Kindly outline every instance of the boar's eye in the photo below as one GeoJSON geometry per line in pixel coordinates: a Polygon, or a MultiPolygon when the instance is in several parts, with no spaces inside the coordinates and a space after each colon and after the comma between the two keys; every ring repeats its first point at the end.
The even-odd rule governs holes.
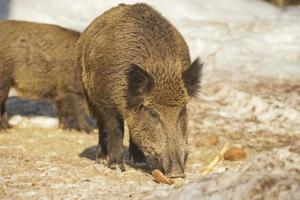
{"type": "Polygon", "coordinates": [[[159,113],[155,111],[152,109],[147,109],[147,111],[152,118],[157,121],[161,120],[160,119],[159,113]]]}

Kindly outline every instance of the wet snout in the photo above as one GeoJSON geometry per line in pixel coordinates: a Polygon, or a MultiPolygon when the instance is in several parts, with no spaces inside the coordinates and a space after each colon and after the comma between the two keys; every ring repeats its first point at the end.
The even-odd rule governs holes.
{"type": "Polygon", "coordinates": [[[186,177],[184,173],[183,167],[181,166],[179,162],[176,161],[172,162],[171,163],[171,164],[167,170],[163,170],[166,171],[166,176],[172,178],[184,178],[186,177]]]}
{"type": "Polygon", "coordinates": [[[184,178],[186,177],[184,173],[184,161],[179,160],[179,158],[171,156],[172,157],[164,157],[161,159],[162,163],[161,162],[163,170],[166,176],[172,178],[184,178]]]}
{"type": "Polygon", "coordinates": [[[184,178],[186,177],[184,173],[184,160],[180,160],[170,156],[159,156],[157,157],[146,157],[146,161],[150,169],[150,170],[159,169],[164,172],[165,175],[170,178],[184,178]]]}

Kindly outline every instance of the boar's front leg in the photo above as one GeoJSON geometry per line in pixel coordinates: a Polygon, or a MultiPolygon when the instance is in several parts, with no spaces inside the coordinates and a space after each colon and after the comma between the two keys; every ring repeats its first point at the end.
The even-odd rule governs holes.
{"type": "Polygon", "coordinates": [[[5,100],[2,104],[1,102],[0,109],[1,113],[0,120],[0,131],[3,130],[11,128],[11,127],[8,122],[7,117],[5,115],[5,100]]]}
{"type": "Polygon", "coordinates": [[[126,171],[123,162],[123,148],[124,126],[124,121],[119,112],[112,108],[103,108],[106,106],[101,106],[101,111],[98,110],[96,117],[98,122],[99,140],[96,155],[96,160],[99,161],[102,159],[106,158],[109,168],[115,169],[118,165],[121,171],[126,171]]]}
{"type": "Polygon", "coordinates": [[[80,96],[75,103],[75,108],[74,112],[75,120],[75,129],[86,132],[86,133],[90,133],[92,131],[92,127],[87,121],[87,113],[85,109],[84,108],[84,98],[80,96]]]}
{"type": "Polygon", "coordinates": [[[89,125],[86,121],[83,109],[79,102],[79,99],[77,95],[72,93],[68,93],[66,94],[61,95],[56,99],[57,111],[58,109],[59,126],[64,129],[75,129],[81,131],[89,132],[91,131],[91,127],[89,125]]]}
{"type": "Polygon", "coordinates": [[[4,75],[2,76],[0,76],[1,77],[0,80],[0,131],[3,130],[7,129],[11,127],[8,122],[7,117],[5,115],[5,102],[8,96],[9,91],[10,87],[10,80],[8,78],[4,78],[6,77],[4,76],[8,74],[3,74],[0,71],[0,75],[4,75]]]}

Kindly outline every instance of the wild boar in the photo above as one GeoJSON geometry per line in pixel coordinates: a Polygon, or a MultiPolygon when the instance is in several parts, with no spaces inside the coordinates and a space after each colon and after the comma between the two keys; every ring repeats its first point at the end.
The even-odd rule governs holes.
{"type": "Polygon", "coordinates": [[[124,121],[126,121],[129,129],[130,139],[129,152],[136,162],[145,160],[150,169],[161,169],[168,177],[184,177],[184,168],[187,155],[187,141],[188,133],[187,129],[188,123],[186,106],[190,99],[197,95],[200,86],[202,64],[198,58],[191,64],[189,49],[184,39],[175,27],[155,10],[146,4],[140,3],[132,5],[122,4],[107,11],[98,17],[85,29],[77,43],[77,59],[82,68],[82,74],[83,84],[90,108],[98,122],[99,140],[96,159],[105,159],[111,168],[119,167],[124,171],[123,158],[123,143],[124,121]]]}
{"type": "Polygon", "coordinates": [[[10,128],[5,115],[5,102],[11,87],[15,88],[19,96],[32,99],[50,99],[56,102],[60,126],[67,129],[73,128],[88,132],[91,130],[90,126],[85,120],[84,108],[86,104],[80,74],[81,70],[77,67],[75,59],[75,45],[81,33],[52,25],[10,20],[0,22],[0,106],[1,110],[0,121],[0,130],[10,128]]]}

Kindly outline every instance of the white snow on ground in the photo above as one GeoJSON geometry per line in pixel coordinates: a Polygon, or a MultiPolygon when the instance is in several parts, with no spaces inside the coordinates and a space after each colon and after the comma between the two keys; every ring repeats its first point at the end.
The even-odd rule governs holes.
{"type": "Polygon", "coordinates": [[[43,128],[57,128],[58,126],[58,119],[53,117],[41,116],[28,117],[24,117],[20,115],[13,115],[9,120],[10,125],[19,127],[24,128],[32,127],[37,126],[43,128]]]}
{"type": "MultiPolygon", "coordinates": [[[[183,1],[175,0],[144,0],[143,2],[153,5],[179,29],[186,39],[190,47],[193,58],[200,56],[205,64],[203,87],[221,79],[242,81],[258,77],[266,77],[275,79],[299,79],[300,71],[300,7],[291,7],[280,9],[270,4],[257,0],[228,0],[224,1],[216,0],[187,0],[183,1]],[[215,71],[226,71],[223,77],[214,77],[215,71]]],[[[104,11],[120,3],[134,3],[139,1],[130,0],[118,1],[79,0],[75,1],[69,0],[54,0],[50,1],[30,0],[11,0],[9,18],[52,23],[82,31],[93,19],[104,11]]],[[[244,91],[239,91],[235,88],[230,86],[224,86],[217,93],[203,98],[216,98],[221,96],[224,104],[217,110],[220,116],[246,119],[254,117],[266,123],[280,117],[284,120],[279,123],[295,123],[299,129],[300,111],[284,102],[276,101],[272,102],[244,91]],[[256,108],[255,112],[251,111],[256,108]]]]}
{"type": "Polygon", "coordinates": [[[243,164],[241,168],[237,171],[230,170],[220,174],[211,175],[210,177],[200,178],[195,180],[184,186],[177,189],[169,190],[157,190],[151,193],[142,199],[191,200],[205,199],[214,200],[232,199],[233,200],[244,199],[242,200],[261,199],[299,199],[300,191],[299,168],[300,170],[300,157],[298,154],[292,153],[286,148],[281,148],[271,151],[261,152],[260,154],[256,155],[243,164]]]}

